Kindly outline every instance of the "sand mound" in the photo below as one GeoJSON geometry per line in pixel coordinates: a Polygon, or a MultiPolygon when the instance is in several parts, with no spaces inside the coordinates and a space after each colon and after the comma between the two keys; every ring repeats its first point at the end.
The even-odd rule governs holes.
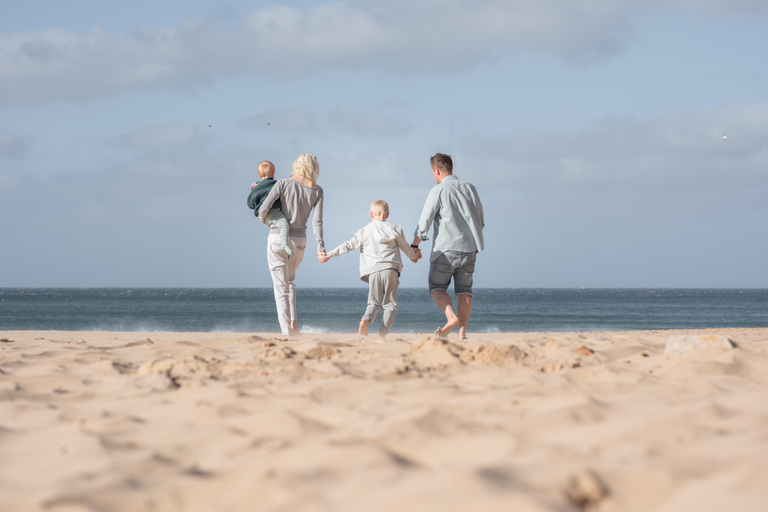
{"type": "Polygon", "coordinates": [[[0,511],[178,510],[357,511],[423,510],[620,511],[724,510],[763,511],[768,500],[768,400],[768,329],[729,329],[714,331],[604,333],[519,333],[471,335],[469,340],[437,340],[433,336],[397,334],[383,340],[352,335],[303,335],[287,342],[268,334],[170,333],[0,332],[0,511]],[[732,349],[708,344],[668,356],[667,341],[675,336],[721,336],[733,343],[732,349]]]}
{"type": "Polygon", "coordinates": [[[500,345],[485,343],[467,351],[461,355],[462,361],[478,365],[493,366],[503,366],[523,364],[530,357],[528,353],[513,345],[500,345]]]}

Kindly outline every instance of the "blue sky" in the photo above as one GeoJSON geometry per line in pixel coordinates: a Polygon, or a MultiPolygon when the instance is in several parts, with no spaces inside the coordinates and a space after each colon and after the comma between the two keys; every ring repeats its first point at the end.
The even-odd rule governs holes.
{"type": "MultiPolygon", "coordinates": [[[[135,1],[130,3],[33,1],[3,3],[0,36],[0,286],[108,286],[271,287],[265,256],[266,228],[254,219],[245,201],[259,161],[267,158],[277,165],[277,178],[288,176],[293,159],[305,151],[318,156],[326,199],[325,236],[329,250],[352,236],[367,221],[370,202],[378,197],[390,202],[391,218],[411,234],[433,181],[427,159],[438,150],[453,155],[456,175],[476,185],[486,208],[486,250],[479,257],[475,285],[511,287],[768,287],[768,58],[768,1],[550,1],[410,1],[293,2],[135,1]]],[[[356,255],[346,255],[322,265],[315,260],[312,241],[296,282],[300,286],[360,286],[356,255]]],[[[427,263],[406,264],[400,286],[425,286],[427,263]]]]}

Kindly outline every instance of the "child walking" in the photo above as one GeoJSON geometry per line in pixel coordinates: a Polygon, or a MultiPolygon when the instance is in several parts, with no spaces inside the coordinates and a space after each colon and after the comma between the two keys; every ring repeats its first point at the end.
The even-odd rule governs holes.
{"type": "Polygon", "coordinates": [[[399,284],[399,276],[403,268],[400,251],[404,252],[411,261],[416,262],[419,258],[417,252],[408,244],[401,226],[387,221],[389,214],[389,205],[384,200],[377,200],[372,203],[370,213],[372,221],[357,232],[354,237],[328,252],[326,262],[329,258],[339,256],[358,248],[360,249],[360,259],[359,268],[361,279],[369,285],[369,291],[367,307],[360,323],[358,334],[367,335],[369,325],[374,322],[379,312],[384,311],[381,325],[377,333],[383,337],[388,333],[394,321],[397,310],[397,296],[399,284]]]}

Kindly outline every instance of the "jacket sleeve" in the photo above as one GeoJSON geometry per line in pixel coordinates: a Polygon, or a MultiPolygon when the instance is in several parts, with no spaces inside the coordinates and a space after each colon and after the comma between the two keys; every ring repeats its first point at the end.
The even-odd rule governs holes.
{"type": "Polygon", "coordinates": [[[318,251],[325,251],[323,227],[324,194],[321,188],[319,197],[314,206],[313,215],[313,233],[315,237],[318,251]]]}
{"type": "Polygon", "coordinates": [[[349,252],[360,247],[362,243],[362,230],[359,230],[354,236],[354,237],[335,248],[326,254],[330,257],[335,257],[349,252]]]}
{"type": "Polygon", "coordinates": [[[261,205],[259,209],[259,213],[258,218],[260,222],[265,222],[266,216],[271,208],[273,204],[280,197],[282,186],[279,180],[271,189],[269,193],[264,200],[261,205]]]}
{"type": "Polygon", "coordinates": [[[254,210],[254,215],[258,217],[262,203],[267,194],[264,189],[265,188],[258,185],[250,191],[247,202],[249,208],[254,210]]]}
{"type": "Polygon", "coordinates": [[[477,208],[479,215],[479,219],[481,227],[485,228],[484,217],[484,213],[483,206],[478,193],[474,186],[472,186],[472,190],[473,190],[477,208]]]}
{"type": "Polygon", "coordinates": [[[405,235],[400,227],[396,238],[396,242],[399,248],[408,258],[412,260],[417,258],[417,255],[415,251],[406,240],[405,235]]]}
{"type": "Polygon", "coordinates": [[[439,211],[440,206],[439,201],[439,194],[440,190],[437,185],[431,189],[423,208],[415,231],[414,236],[419,238],[423,241],[429,240],[428,235],[429,230],[435,218],[439,211]]]}

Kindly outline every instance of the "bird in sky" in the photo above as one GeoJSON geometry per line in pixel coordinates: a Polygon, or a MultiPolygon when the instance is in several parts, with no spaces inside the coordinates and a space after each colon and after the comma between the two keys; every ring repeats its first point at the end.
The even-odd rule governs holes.
{"type": "Polygon", "coordinates": [[[727,141],[726,140],[726,135],[724,132],[723,138],[723,142],[727,141]]]}

